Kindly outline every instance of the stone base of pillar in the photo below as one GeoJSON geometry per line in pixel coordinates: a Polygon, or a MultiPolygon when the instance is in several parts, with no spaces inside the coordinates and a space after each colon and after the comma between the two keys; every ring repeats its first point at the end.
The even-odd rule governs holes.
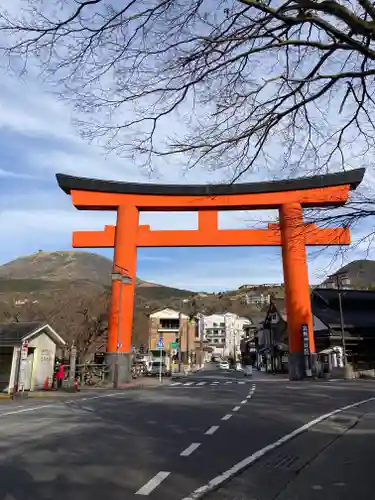
{"type": "Polygon", "coordinates": [[[288,360],[289,380],[301,380],[305,378],[306,374],[305,357],[303,353],[289,353],[288,360]]]}
{"type": "Polygon", "coordinates": [[[131,382],[131,370],[132,358],[131,353],[108,353],[108,351],[105,355],[105,361],[109,367],[108,380],[109,382],[113,382],[114,386],[118,386],[127,383],[131,382]]]}

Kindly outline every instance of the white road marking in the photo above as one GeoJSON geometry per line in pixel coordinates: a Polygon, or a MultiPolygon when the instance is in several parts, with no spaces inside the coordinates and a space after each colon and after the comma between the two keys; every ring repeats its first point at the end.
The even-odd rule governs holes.
{"type": "Polygon", "coordinates": [[[229,420],[232,416],[232,414],[228,414],[223,417],[222,418],[221,420],[229,420]]]}
{"type": "Polygon", "coordinates": [[[175,383],[171,383],[170,386],[177,386],[183,384],[180,382],[173,382],[175,383]]]}
{"type": "Polygon", "coordinates": [[[205,435],[211,435],[215,433],[219,428],[219,426],[213,426],[209,428],[205,433],[205,435]]]}
{"type": "MultiPolygon", "coordinates": [[[[0,417],[8,416],[10,415],[21,414],[27,412],[37,411],[41,409],[50,408],[55,408],[60,407],[67,402],[62,400],[61,402],[51,403],[46,404],[32,407],[24,408],[17,410],[6,412],[0,413],[0,417]]],[[[120,393],[101,394],[101,395],[85,398],[78,398],[73,401],[77,402],[98,399],[103,398],[119,396],[119,395],[124,396],[124,392],[118,392],[120,393]]]]}
{"type": "Polygon", "coordinates": [[[203,381],[198,383],[197,382],[197,386],[202,386],[207,384],[207,382],[203,381]]]}
{"type": "Polygon", "coordinates": [[[219,381],[214,381],[211,383],[215,384],[219,384],[219,381]]]}
{"type": "Polygon", "coordinates": [[[245,384],[245,382],[243,381],[239,381],[238,384],[245,384]]]}
{"type": "Polygon", "coordinates": [[[57,407],[59,405],[46,404],[44,405],[42,405],[34,407],[25,408],[17,410],[1,413],[0,412],[0,417],[24,413],[34,411],[41,409],[49,408],[53,407],[57,407]]]}
{"type": "Polygon", "coordinates": [[[247,403],[247,399],[245,399],[241,401],[241,404],[243,404],[247,403]]]}
{"type": "Polygon", "coordinates": [[[246,396],[246,399],[251,399],[252,395],[253,394],[248,394],[250,395],[246,396]]]}
{"type": "Polygon", "coordinates": [[[211,491],[219,487],[223,483],[227,481],[232,477],[240,472],[269,452],[279,447],[319,423],[337,414],[370,402],[375,401],[375,396],[367,399],[339,408],[314,419],[274,442],[260,449],[251,455],[239,462],[229,469],[194,491],[189,496],[184,498],[183,500],[198,500],[211,491]]]}
{"type": "Polygon", "coordinates": [[[232,384],[232,381],[226,381],[225,384],[232,384]]]}
{"type": "Polygon", "coordinates": [[[213,383],[209,384],[212,386],[216,386],[219,384],[213,383]]]}
{"type": "Polygon", "coordinates": [[[231,410],[235,412],[239,410],[240,408],[240,406],[236,406],[231,410]]]}
{"type": "Polygon", "coordinates": [[[202,444],[200,443],[192,443],[192,444],[185,449],[185,450],[180,453],[180,456],[189,456],[202,444]]]}
{"type": "Polygon", "coordinates": [[[189,386],[193,385],[194,382],[189,382],[182,384],[185,386],[189,386]]]}
{"type": "Polygon", "coordinates": [[[156,487],[160,485],[162,481],[166,479],[170,474],[170,472],[161,471],[158,473],[135,493],[137,495],[149,495],[156,487]]]}

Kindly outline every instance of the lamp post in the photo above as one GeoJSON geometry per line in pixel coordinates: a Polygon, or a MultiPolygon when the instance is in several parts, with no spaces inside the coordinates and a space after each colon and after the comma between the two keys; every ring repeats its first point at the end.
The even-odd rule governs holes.
{"type": "Polygon", "coordinates": [[[342,298],[342,290],[341,286],[344,279],[347,277],[346,273],[341,273],[343,274],[337,274],[334,276],[337,288],[338,294],[339,306],[340,318],[341,336],[341,340],[343,352],[343,365],[346,366],[347,364],[346,346],[345,339],[344,317],[343,313],[342,298]]]}
{"type": "Polygon", "coordinates": [[[131,277],[127,274],[128,270],[117,265],[114,267],[119,269],[119,272],[113,272],[111,276],[113,282],[118,280],[120,283],[119,306],[118,320],[117,331],[116,352],[116,356],[114,369],[113,384],[114,388],[118,388],[119,372],[119,348],[123,346],[120,342],[121,325],[122,307],[122,297],[123,285],[132,283],[131,277]]]}

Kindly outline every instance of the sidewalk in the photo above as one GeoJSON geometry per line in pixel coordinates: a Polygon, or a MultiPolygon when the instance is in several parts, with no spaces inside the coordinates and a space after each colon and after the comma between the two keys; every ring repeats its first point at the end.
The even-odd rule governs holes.
{"type": "MultiPolygon", "coordinates": [[[[66,397],[70,398],[82,394],[90,393],[94,392],[113,391],[159,387],[162,385],[168,385],[170,383],[170,379],[163,378],[161,385],[158,378],[154,377],[143,377],[131,381],[130,383],[119,385],[117,389],[114,389],[113,384],[100,385],[94,386],[80,386],[79,392],[72,389],[65,388],[58,390],[54,389],[46,391],[46,390],[28,392],[23,394],[17,394],[14,398],[14,400],[21,400],[24,398],[28,399],[39,398],[55,398],[57,399],[66,397]]],[[[0,401],[3,400],[7,401],[12,400],[11,395],[5,394],[0,394],[0,401]]]]}
{"type": "Polygon", "coordinates": [[[246,470],[234,477],[217,490],[204,496],[204,500],[288,500],[352,500],[356,498],[362,500],[373,500],[375,496],[375,475],[373,471],[373,459],[375,451],[375,442],[373,438],[375,430],[375,403],[368,403],[360,410],[342,413],[313,427],[308,431],[265,455],[246,470]]]}

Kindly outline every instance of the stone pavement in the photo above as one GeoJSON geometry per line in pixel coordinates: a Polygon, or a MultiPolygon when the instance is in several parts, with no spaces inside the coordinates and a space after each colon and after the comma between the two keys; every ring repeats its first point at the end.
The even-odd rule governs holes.
{"type": "Polygon", "coordinates": [[[347,411],[322,422],[289,442],[267,454],[253,465],[226,483],[219,489],[205,496],[205,500],[351,500],[373,500],[375,496],[375,476],[373,469],[375,450],[375,404],[372,402],[359,409],[347,411]]]}

